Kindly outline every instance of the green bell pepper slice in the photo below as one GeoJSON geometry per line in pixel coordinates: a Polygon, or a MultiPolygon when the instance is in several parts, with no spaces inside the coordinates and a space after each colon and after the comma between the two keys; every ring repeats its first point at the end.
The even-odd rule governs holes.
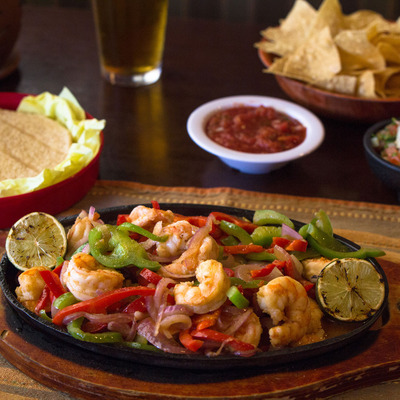
{"type": "Polygon", "coordinates": [[[244,245],[250,244],[252,243],[252,239],[250,235],[246,230],[239,226],[233,223],[223,220],[221,220],[219,226],[221,230],[227,234],[232,236],[236,238],[240,241],[241,244],[246,244],[244,245]]]}
{"type": "Polygon", "coordinates": [[[144,248],[134,240],[129,237],[129,232],[121,230],[116,226],[110,225],[101,225],[101,227],[95,227],[90,231],[89,236],[90,253],[98,262],[107,267],[112,268],[121,268],[129,265],[133,265],[139,268],[146,268],[153,271],[158,270],[161,266],[158,262],[150,260],[144,248]],[[110,237],[108,240],[104,237],[109,233],[110,237]]]}
{"type": "Polygon", "coordinates": [[[70,335],[76,339],[83,341],[95,343],[111,343],[122,342],[123,340],[121,333],[117,332],[112,332],[92,333],[84,332],[81,328],[84,318],[85,317],[81,317],[74,320],[67,325],[67,329],[70,335]]]}
{"type": "Polygon", "coordinates": [[[312,221],[315,225],[329,236],[333,236],[333,229],[329,218],[325,211],[321,210],[320,210],[316,213],[315,214],[316,218],[312,221]]]}
{"type": "Polygon", "coordinates": [[[146,343],[142,343],[134,341],[129,341],[131,342],[125,341],[121,343],[123,345],[130,348],[144,350],[158,352],[164,352],[160,349],[159,349],[153,345],[146,343]]]}
{"type": "Polygon", "coordinates": [[[317,241],[317,242],[323,246],[336,251],[342,251],[344,252],[348,250],[347,246],[342,243],[336,239],[333,235],[329,235],[312,223],[308,224],[306,240],[308,240],[310,236],[317,241]]]}
{"type": "Polygon", "coordinates": [[[311,246],[323,256],[330,259],[339,258],[339,259],[344,258],[357,258],[364,259],[370,257],[379,257],[385,255],[384,251],[378,249],[368,248],[361,248],[355,251],[340,251],[329,248],[321,244],[311,236],[309,236],[308,241],[311,246]]]}
{"type": "Polygon", "coordinates": [[[247,260],[256,261],[273,261],[276,259],[275,255],[266,251],[261,251],[263,252],[255,253],[250,253],[245,255],[245,257],[247,260]]]}
{"type": "Polygon", "coordinates": [[[251,235],[254,244],[260,245],[265,247],[269,247],[273,241],[273,237],[280,237],[281,235],[281,231],[282,231],[281,227],[273,226],[260,226],[255,229],[251,235]]]}
{"type": "Polygon", "coordinates": [[[66,292],[54,300],[53,305],[53,306],[59,310],[60,310],[70,305],[75,304],[79,302],[71,292],[66,292]]]}
{"type": "Polygon", "coordinates": [[[230,235],[226,237],[222,239],[221,238],[221,243],[225,246],[234,246],[239,244],[240,243],[238,239],[231,235],[230,235]]]}
{"type": "Polygon", "coordinates": [[[227,292],[227,296],[228,298],[232,303],[234,305],[239,309],[243,309],[249,306],[249,302],[246,298],[239,290],[236,286],[231,286],[227,292]]]}
{"type": "Polygon", "coordinates": [[[127,232],[132,232],[137,233],[150,239],[154,241],[160,242],[164,242],[168,239],[168,235],[158,236],[139,226],[132,223],[126,222],[121,224],[118,227],[119,230],[127,232]]]}
{"type": "Polygon", "coordinates": [[[273,210],[256,210],[253,217],[253,223],[257,225],[282,225],[283,223],[287,225],[293,229],[294,225],[292,221],[285,215],[273,210]]]}
{"type": "Polygon", "coordinates": [[[253,289],[258,288],[264,284],[265,282],[261,280],[256,280],[246,281],[236,277],[230,277],[231,286],[237,286],[239,285],[243,287],[243,289],[253,289]]]}

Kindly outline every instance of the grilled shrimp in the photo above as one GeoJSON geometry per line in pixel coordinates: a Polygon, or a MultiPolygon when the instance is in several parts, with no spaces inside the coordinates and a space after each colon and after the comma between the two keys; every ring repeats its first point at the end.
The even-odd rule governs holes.
{"type": "Polygon", "coordinates": [[[221,263],[215,260],[208,260],[200,263],[196,270],[196,277],[200,284],[195,287],[193,282],[183,282],[174,286],[174,295],[176,304],[183,304],[190,310],[197,314],[203,314],[217,309],[226,301],[227,297],[226,293],[230,286],[230,279],[226,274],[221,263]]]}
{"type": "Polygon", "coordinates": [[[325,332],[322,327],[321,323],[321,319],[323,314],[317,303],[313,299],[309,298],[309,302],[311,314],[311,319],[306,333],[299,341],[294,343],[293,346],[300,346],[317,342],[324,340],[325,336],[325,332]]]}
{"type": "Polygon", "coordinates": [[[41,295],[45,285],[45,283],[40,274],[39,271],[43,270],[47,270],[47,268],[40,266],[29,269],[20,274],[18,278],[19,285],[15,290],[17,297],[18,301],[31,311],[34,311],[36,305],[41,295]]]}
{"type": "Polygon", "coordinates": [[[332,260],[323,257],[320,257],[316,258],[306,259],[302,261],[303,267],[303,274],[304,278],[312,282],[316,282],[318,276],[321,271],[326,265],[332,261],[332,260]]]}
{"type": "Polygon", "coordinates": [[[159,235],[168,235],[168,240],[165,242],[161,242],[157,243],[156,251],[159,256],[163,257],[180,256],[187,248],[187,244],[190,239],[195,233],[199,228],[195,227],[185,220],[180,220],[166,226],[159,232],[156,233],[159,235]]]}
{"type": "Polygon", "coordinates": [[[116,289],[121,288],[124,280],[123,274],[110,268],[105,267],[98,262],[95,258],[88,254],[84,253],[76,253],[71,259],[65,271],[64,270],[61,277],[62,281],[73,295],[79,300],[83,301],[95,297],[104,292],[116,289]]]}
{"type": "Polygon", "coordinates": [[[83,209],[76,219],[74,224],[69,230],[67,234],[68,248],[68,252],[66,256],[67,260],[79,247],[88,242],[88,238],[90,230],[94,227],[104,223],[99,219],[99,214],[95,212],[92,206],[87,214],[83,209]]]}
{"type": "Polygon", "coordinates": [[[301,339],[309,331],[312,320],[311,313],[310,299],[302,284],[295,280],[287,276],[283,276],[274,279],[260,288],[257,294],[257,300],[262,311],[269,314],[275,326],[269,329],[270,340],[272,345],[278,347],[291,345],[301,339]]]}
{"type": "Polygon", "coordinates": [[[184,278],[193,277],[200,262],[207,260],[213,260],[217,258],[219,253],[219,247],[215,240],[209,235],[213,225],[213,217],[208,217],[206,225],[198,229],[189,241],[187,250],[182,253],[181,256],[170,264],[163,267],[161,273],[166,276],[179,279],[180,278],[184,278]]]}
{"type": "Polygon", "coordinates": [[[162,221],[163,224],[171,224],[174,220],[174,215],[172,211],[168,210],[166,211],[158,209],[145,207],[146,206],[139,205],[132,210],[129,216],[129,221],[134,224],[146,229],[152,230],[157,222],[162,221]]]}
{"type": "Polygon", "coordinates": [[[256,348],[259,344],[262,332],[262,327],[258,316],[254,312],[252,308],[243,309],[239,309],[232,305],[224,306],[222,308],[221,313],[217,321],[216,326],[217,330],[232,336],[241,341],[251,344],[256,348]]]}

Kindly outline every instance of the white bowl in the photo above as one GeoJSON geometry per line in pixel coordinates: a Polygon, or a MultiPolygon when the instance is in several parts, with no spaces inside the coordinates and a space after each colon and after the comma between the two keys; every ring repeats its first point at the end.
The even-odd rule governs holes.
{"type": "Polygon", "coordinates": [[[320,120],[312,113],[306,109],[296,104],[284,100],[268,97],[247,95],[249,96],[234,96],[217,99],[204,104],[193,111],[190,115],[187,122],[187,129],[190,137],[198,146],[211,153],[217,156],[227,165],[244,173],[257,174],[267,173],[283,166],[291,161],[305,156],[317,149],[324,139],[324,128],[320,120]],[[304,141],[299,145],[289,150],[275,153],[270,153],[256,154],[237,151],[226,148],[218,144],[209,138],[205,132],[205,125],[211,115],[220,110],[240,105],[251,106],[256,107],[262,105],[267,107],[271,107],[294,118],[306,127],[306,136],[304,141]]]}

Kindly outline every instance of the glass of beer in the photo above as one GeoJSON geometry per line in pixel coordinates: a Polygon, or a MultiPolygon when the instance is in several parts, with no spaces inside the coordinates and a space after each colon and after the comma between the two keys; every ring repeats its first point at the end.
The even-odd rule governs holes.
{"type": "Polygon", "coordinates": [[[110,83],[123,86],[141,86],[151,84],[157,81],[160,77],[162,69],[162,62],[168,11],[168,0],[92,0],[92,5],[96,31],[102,76],[110,83]]]}

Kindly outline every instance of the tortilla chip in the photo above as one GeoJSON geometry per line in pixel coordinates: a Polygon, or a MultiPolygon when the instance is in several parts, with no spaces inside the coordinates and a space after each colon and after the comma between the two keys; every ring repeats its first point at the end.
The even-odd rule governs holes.
{"type": "Polygon", "coordinates": [[[370,10],[360,10],[350,14],[344,16],[343,21],[343,29],[360,30],[365,30],[371,25],[380,21],[385,21],[383,17],[380,14],[370,10]]]}
{"type": "Polygon", "coordinates": [[[314,21],[312,28],[311,28],[307,39],[316,35],[328,26],[332,37],[335,37],[338,32],[344,27],[344,18],[341,6],[338,0],[324,0],[317,12],[317,16],[314,21]]]}
{"type": "Polygon", "coordinates": [[[315,86],[333,92],[349,95],[356,95],[357,80],[357,76],[345,75],[337,75],[330,79],[331,80],[315,82],[315,86]]]}
{"type": "Polygon", "coordinates": [[[299,78],[308,82],[314,82],[320,80],[328,80],[341,71],[341,63],[340,56],[330,33],[329,27],[325,27],[317,36],[311,37],[302,45],[291,54],[286,56],[286,61],[284,65],[283,72],[299,78]]]}
{"type": "Polygon", "coordinates": [[[279,55],[284,55],[295,50],[304,41],[304,37],[307,36],[309,31],[316,16],[316,11],[309,3],[304,0],[297,0],[286,18],[282,21],[280,26],[268,28],[260,33],[267,41],[257,43],[256,46],[267,52],[279,55]]]}
{"type": "Polygon", "coordinates": [[[385,58],[374,45],[369,42],[365,31],[361,30],[343,30],[335,36],[334,41],[338,48],[341,56],[343,70],[348,71],[364,69],[373,69],[377,70],[384,69],[386,65],[385,58]]]}
{"type": "Polygon", "coordinates": [[[374,75],[372,71],[365,71],[359,76],[358,81],[357,94],[359,97],[368,98],[375,98],[377,97],[375,91],[375,82],[374,75]]]}
{"type": "Polygon", "coordinates": [[[379,41],[376,46],[378,50],[382,55],[386,61],[387,65],[400,65],[400,49],[396,49],[396,47],[389,43],[383,42],[385,41],[379,41]]]}
{"type": "Polygon", "coordinates": [[[399,96],[400,83],[398,71],[393,69],[400,67],[400,16],[396,22],[389,21],[376,12],[368,10],[360,10],[348,15],[343,14],[339,0],[324,0],[317,11],[304,0],[297,0],[287,17],[279,27],[268,28],[261,33],[268,41],[256,44],[263,51],[277,55],[267,72],[302,81],[333,92],[355,95],[366,98],[399,96]]]}

